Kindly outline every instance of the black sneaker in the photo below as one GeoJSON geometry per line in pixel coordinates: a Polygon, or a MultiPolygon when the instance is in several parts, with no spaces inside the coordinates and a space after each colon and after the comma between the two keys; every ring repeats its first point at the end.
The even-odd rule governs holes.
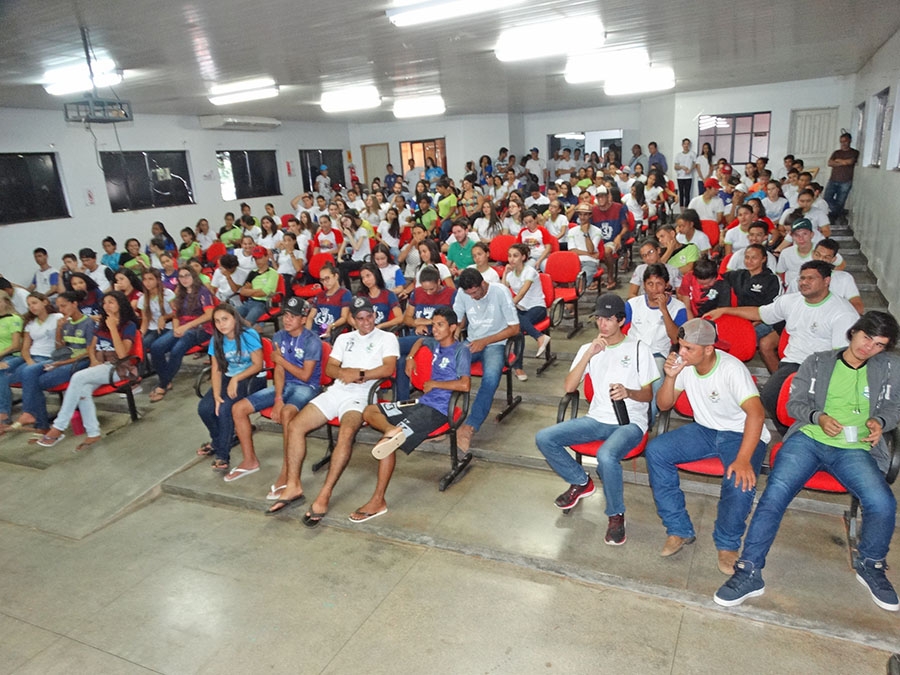
{"type": "Polygon", "coordinates": [[[876,605],[888,611],[900,611],[900,605],[897,594],[885,575],[885,570],[888,568],[884,560],[874,561],[870,559],[857,559],[854,564],[857,580],[868,588],[876,605]]]}
{"type": "Polygon", "coordinates": [[[588,497],[594,493],[595,489],[592,479],[589,476],[586,485],[578,485],[572,484],[568,490],[557,497],[554,504],[559,508],[564,510],[573,508],[580,499],[588,497]]]}
{"type": "Polygon", "coordinates": [[[626,542],[625,523],[625,519],[624,514],[617,514],[608,518],[610,519],[604,540],[606,544],[614,546],[622,545],[626,542]]]}
{"type": "Polygon", "coordinates": [[[733,576],[721,586],[714,596],[714,601],[721,606],[730,607],[740,605],[748,598],[764,595],[765,584],[762,578],[760,569],[755,568],[753,564],[744,560],[739,560],[735,563],[733,576]]]}

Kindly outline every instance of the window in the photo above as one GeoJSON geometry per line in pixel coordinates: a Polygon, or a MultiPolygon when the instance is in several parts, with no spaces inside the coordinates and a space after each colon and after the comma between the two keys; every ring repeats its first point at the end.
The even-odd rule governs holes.
{"type": "Polygon", "coordinates": [[[100,158],[112,211],[117,212],[183,205],[195,203],[190,177],[186,151],[162,151],[156,152],[132,151],[128,152],[100,152],[100,158]]]}
{"type": "Polygon", "coordinates": [[[865,152],[866,110],[866,105],[864,101],[856,106],[855,124],[856,130],[855,137],[858,151],[860,152],[860,157],[865,157],[864,152],[865,152]]]}
{"type": "MultiPolygon", "coordinates": [[[[408,169],[408,161],[410,158],[414,159],[416,167],[426,167],[425,161],[426,157],[430,157],[435,160],[435,164],[446,172],[447,168],[445,138],[432,139],[411,141],[405,141],[400,143],[401,162],[402,170],[400,173],[405,173],[408,169]]],[[[413,189],[414,185],[409,187],[413,189]]]]}
{"type": "Polygon", "coordinates": [[[348,185],[345,179],[343,164],[343,150],[332,150],[318,149],[316,150],[299,150],[301,174],[304,191],[315,192],[315,180],[319,175],[321,165],[327,166],[329,179],[332,185],[337,184],[348,185]]]}
{"type": "Polygon", "coordinates": [[[0,224],[34,221],[70,217],[58,170],[55,155],[50,153],[12,153],[0,155],[0,224]]]}
{"type": "Polygon", "coordinates": [[[889,87],[872,96],[872,110],[871,145],[868,165],[877,167],[881,165],[882,161],[884,135],[887,130],[886,124],[889,123],[889,118],[886,113],[889,93],[889,87]]]}
{"type": "Polygon", "coordinates": [[[733,163],[741,164],[754,161],[759,157],[767,157],[769,150],[769,137],[771,117],[771,112],[758,112],[726,115],[701,115],[698,124],[698,152],[704,142],[709,142],[717,158],[724,158],[733,163]]]}
{"type": "MultiPolygon", "coordinates": [[[[900,170],[900,105],[897,105],[896,96],[894,106],[888,109],[891,112],[886,112],[886,118],[890,119],[887,129],[895,132],[890,134],[891,138],[886,163],[888,169],[895,170],[900,170]]],[[[900,81],[895,88],[895,91],[900,91],[900,81]]]]}
{"type": "Polygon", "coordinates": [[[216,152],[222,198],[226,201],[251,198],[281,195],[275,151],[251,151],[231,150],[216,152]]]}

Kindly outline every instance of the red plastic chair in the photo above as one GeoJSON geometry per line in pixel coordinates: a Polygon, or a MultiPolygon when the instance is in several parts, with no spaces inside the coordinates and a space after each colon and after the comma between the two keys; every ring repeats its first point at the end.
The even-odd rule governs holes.
{"type": "Polygon", "coordinates": [[[288,223],[290,219],[294,217],[294,214],[289,213],[287,214],[283,214],[280,218],[281,224],[281,228],[285,230],[288,229],[288,223]]]}
{"type": "Polygon", "coordinates": [[[711,248],[715,248],[719,244],[720,232],[718,222],[711,220],[701,220],[701,228],[704,234],[709,238],[710,242],[711,248]]]}
{"type": "MultiPolygon", "coordinates": [[[[470,398],[469,392],[452,392],[447,411],[448,422],[429,434],[428,438],[432,439],[448,435],[450,442],[450,450],[451,470],[439,480],[439,491],[443,491],[460,477],[473,458],[472,452],[464,453],[461,457],[458,449],[457,434],[459,428],[464,422],[469,412],[470,398]]],[[[411,387],[422,391],[426,382],[431,379],[433,353],[426,347],[421,347],[416,353],[414,358],[416,369],[410,378],[411,387]]]]}
{"type": "Polygon", "coordinates": [[[206,262],[209,266],[214,267],[218,264],[219,259],[228,252],[227,247],[221,241],[216,241],[209,247],[205,253],[206,262]]]}
{"type": "MultiPolygon", "coordinates": [[[[565,422],[567,410],[569,419],[577,418],[580,405],[580,398],[578,390],[564,395],[559,402],[557,414],[557,424],[565,422]]],[[[583,455],[596,457],[599,450],[605,441],[601,440],[594,440],[569,446],[575,454],[575,458],[581,465],[583,455]]],[[[644,452],[650,435],[648,430],[643,436],[638,445],[633,448],[623,457],[622,461],[636,458],[644,452]]],[[[584,382],[584,390],[585,398],[590,406],[595,393],[590,375],[585,375],[584,382]]],[[[563,509],[563,514],[568,515],[572,509],[563,509]]]]}
{"type": "Polygon", "coordinates": [[[757,350],[756,334],[753,325],[749,320],[739,317],[728,315],[724,315],[713,321],[716,325],[719,337],[723,342],[728,343],[729,347],[726,351],[743,362],[748,362],[753,358],[757,350]]]}
{"type": "Polygon", "coordinates": [[[516,236],[510,235],[501,235],[496,236],[490,241],[489,248],[489,253],[491,260],[504,265],[508,263],[508,251],[511,246],[517,242],[516,236]]]}
{"type": "MultiPolygon", "coordinates": [[[[309,261],[307,268],[309,275],[317,280],[322,268],[327,262],[337,266],[333,255],[329,253],[320,253],[312,256],[309,261]]],[[[314,298],[322,289],[322,285],[317,282],[305,285],[297,283],[293,283],[293,294],[300,297],[307,298],[314,298]]]]}
{"type": "MultiPolygon", "coordinates": [[[[555,314],[559,315],[561,311],[554,311],[554,305],[561,307],[564,305],[563,301],[555,298],[553,281],[550,275],[546,273],[540,273],[539,277],[545,301],[545,306],[547,310],[547,317],[539,322],[535,323],[535,328],[539,331],[549,336],[552,325],[552,318],[555,314]]],[[[545,370],[557,360],[556,355],[552,354],[549,343],[543,355],[544,361],[537,370],[538,375],[542,374],[545,370]]]]}
{"type": "MultiPolygon", "coordinates": [[[[502,370],[502,374],[506,380],[506,406],[495,418],[497,422],[501,421],[509,414],[522,402],[522,396],[514,396],[513,391],[513,365],[524,348],[524,340],[520,333],[513,338],[507,340],[505,354],[506,359],[502,370]]],[[[483,377],[483,364],[480,360],[471,364],[471,377],[483,377]]]]}
{"type": "Polygon", "coordinates": [[[735,253],[731,253],[725,256],[724,256],[719,266],[718,273],[720,276],[725,274],[728,270],[728,265],[734,254],[735,253]]]}
{"type": "Polygon", "coordinates": [[[549,255],[546,262],[545,273],[551,278],[553,285],[553,301],[551,305],[551,326],[557,326],[563,321],[565,305],[570,304],[574,307],[573,326],[566,336],[569,340],[585,326],[579,319],[579,301],[587,286],[586,274],[582,271],[580,257],[571,251],[557,251],[549,255]]]}

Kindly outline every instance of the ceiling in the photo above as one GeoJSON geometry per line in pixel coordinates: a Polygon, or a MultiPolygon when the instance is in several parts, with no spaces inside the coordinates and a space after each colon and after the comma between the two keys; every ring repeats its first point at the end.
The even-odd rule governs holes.
{"type": "Polygon", "coordinates": [[[565,56],[503,64],[492,52],[501,28],[555,18],[568,18],[571,29],[546,35],[545,39],[585,45],[597,36],[579,34],[579,17],[599,14],[606,29],[606,47],[647,47],[652,63],[674,67],[677,92],[856,73],[881,44],[900,28],[900,2],[889,0],[793,0],[724,3],[720,0],[673,0],[666,2],[637,2],[633,0],[533,0],[513,8],[411,28],[395,28],[384,15],[393,0],[367,2],[340,0],[129,0],[1,0],[0,5],[0,107],[60,109],[63,98],[49,96],[40,85],[47,68],[85,61],[78,26],[87,25],[96,54],[110,56],[127,74],[115,93],[133,104],[135,115],[155,113],[264,115],[286,120],[392,122],[391,106],[394,95],[442,92],[449,114],[532,112],[599,106],[621,101],[604,96],[602,84],[568,85],[563,78],[565,56]],[[381,109],[335,115],[324,114],[317,104],[324,87],[362,82],[376,84],[383,98],[381,109]],[[207,101],[209,85],[264,76],[274,77],[282,91],[275,99],[217,107],[207,101]]]}

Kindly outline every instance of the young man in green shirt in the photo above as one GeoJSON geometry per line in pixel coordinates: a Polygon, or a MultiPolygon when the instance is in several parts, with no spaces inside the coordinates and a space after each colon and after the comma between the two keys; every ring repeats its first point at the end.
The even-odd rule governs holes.
{"type": "Polygon", "coordinates": [[[240,291],[241,298],[245,300],[237,310],[249,326],[253,326],[265,312],[268,306],[268,301],[276,291],[279,277],[278,273],[273,269],[269,267],[268,250],[261,246],[255,246],[252,251],[252,256],[258,268],[251,272],[240,291]]]}
{"type": "Polygon", "coordinates": [[[450,243],[445,249],[449,268],[452,274],[456,276],[464,269],[474,264],[472,252],[475,241],[469,238],[468,221],[466,218],[457,218],[453,223],[451,227],[451,233],[453,238],[450,243]]]}

